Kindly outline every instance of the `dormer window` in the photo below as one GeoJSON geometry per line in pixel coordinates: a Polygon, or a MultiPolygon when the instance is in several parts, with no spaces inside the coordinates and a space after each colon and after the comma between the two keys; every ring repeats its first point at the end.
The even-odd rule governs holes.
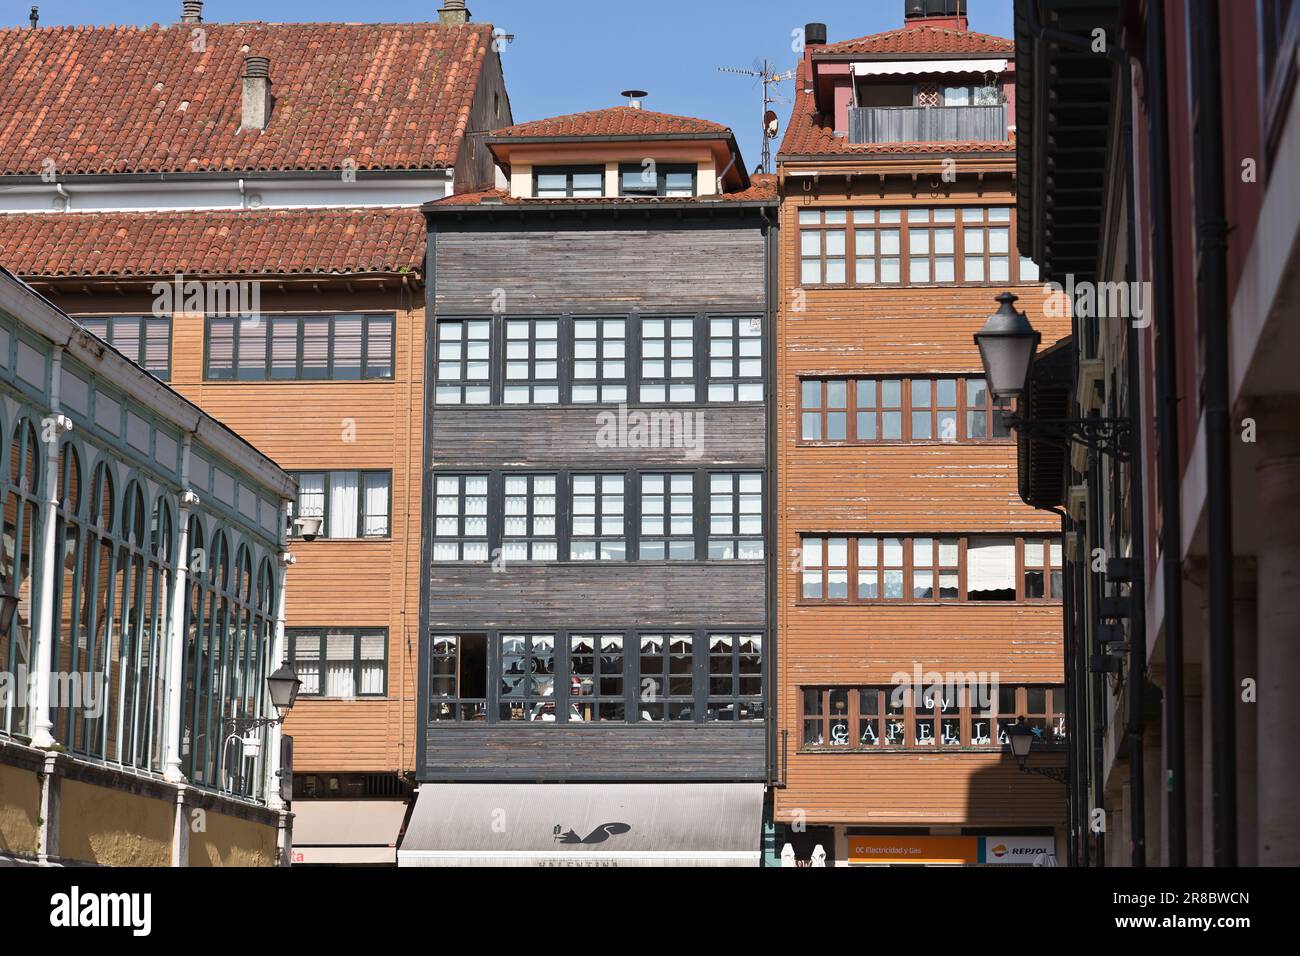
{"type": "Polygon", "coordinates": [[[600,166],[576,166],[570,167],[548,166],[534,167],[534,198],[601,198],[604,194],[604,168],[600,166]]]}
{"type": "Polygon", "coordinates": [[[696,167],[688,164],[657,164],[650,162],[643,164],[624,164],[620,166],[620,195],[627,197],[691,197],[696,195],[696,167]]]}

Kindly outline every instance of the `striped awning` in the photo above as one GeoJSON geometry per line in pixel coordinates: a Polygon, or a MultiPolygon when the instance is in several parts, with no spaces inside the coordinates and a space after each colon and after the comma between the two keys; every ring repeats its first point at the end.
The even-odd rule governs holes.
{"type": "Polygon", "coordinates": [[[987,73],[1000,74],[1007,69],[1008,59],[990,59],[935,60],[899,60],[857,61],[852,64],[853,74],[860,76],[885,75],[898,75],[987,73]]]}

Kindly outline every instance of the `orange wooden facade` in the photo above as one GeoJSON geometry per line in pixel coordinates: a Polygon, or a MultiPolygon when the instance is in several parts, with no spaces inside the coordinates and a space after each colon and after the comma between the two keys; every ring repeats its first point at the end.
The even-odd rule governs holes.
{"type": "MultiPolygon", "coordinates": [[[[264,282],[261,301],[263,313],[390,312],[395,314],[394,377],[375,381],[204,381],[204,320],[198,315],[173,316],[170,385],[289,471],[391,469],[390,537],[349,540],[289,540],[296,562],[288,570],[286,628],[387,628],[387,695],[349,699],[300,698],[286,721],[285,731],[294,737],[294,772],[383,773],[413,770],[419,610],[420,480],[424,354],[424,287],[392,276],[381,287],[373,280],[353,280],[351,291],[315,281],[264,282]]],[[[102,291],[64,284],[53,300],[71,314],[149,314],[153,298],[144,293],[102,291]]],[[[49,283],[39,284],[46,295],[54,291],[49,283]]]]}
{"type": "MultiPolygon", "coordinates": [[[[948,206],[1014,207],[1009,158],[998,157],[962,163],[956,183],[942,183],[935,158],[915,181],[907,164],[853,165],[858,174],[847,180],[835,164],[782,163],[781,297],[777,337],[777,389],[778,721],[776,821],[867,826],[1056,826],[1064,821],[1063,787],[1053,781],[1021,773],[996,747],[941,750],[932,746],[870,752],[827,752],[802,749],[801,690],[806,687],[888,685],[897,672],[994,673],[1000,685],[1064,684],[1061,603],[985,603],[910,601],[832,606],[802,600],[799,564],[803,534],[941,537],[981,534],[1048,537],[1059,534],[1059,518],[1024,505],[1017,495],[1014,441],[832,443],[800,439],[801,378],[983,376],[973,337],[1008,284],[908,286],[907,281],[892,287],[800,286],[800,210],[948,206]],[[818,180],[789,174],[817,170],[818,180]],[[876,171],[891,173],[882,186],[876,171]]],[[[1011,286],[1047,345],[1068,333],[1068,319],[1044,316],[1044,288],[1037,282],[1011,286]]]]}

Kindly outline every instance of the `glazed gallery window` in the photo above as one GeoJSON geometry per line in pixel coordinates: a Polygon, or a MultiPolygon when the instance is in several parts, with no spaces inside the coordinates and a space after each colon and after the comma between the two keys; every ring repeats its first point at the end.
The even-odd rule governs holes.
{"type": "Polygon", "coordinates": [[[387,631],[383,629],[333,629],[321,630],[296,628],[286,631],[290,662],[302,683],[300,695],[345,699],[372,696],[383,696],[386,692],[386,663],[387,631]]]}
{"type": "Polygon", "coordinates": [[[488,560],[488,475],[440,475],[435,477],[434,522],[432,559],[436,562],[479,562],[488,560]]]}
{"type": "Polygon", "coordinates": [[[597,198],[604,195],[604,166],[593,165],[572,167],[540,166],[534,167],[533,173],[534,185],[534,197],[539,198],[597,198]]]}
{"type": "Polygon", "coordinates": [[[695,720],[694,639],[693,634],[665,633],[639,635],[640,684],[637,704],[640,721],[695,720]]]}
{"type": "Polygon", "coordinates": [[[569,721],[585,722],[601,721],[622,722],[626,721],[624,636],[619,633],[607,634],[574,634],[569,637],[570,701],[569,721]]]}
{"type": "Polygon", "coordinates": [[[593,319],[575,319],[573,323],[573,380],[571,388],[571,398],[573,403],[607,403],[626,402],[628,394],[626,320],[622,318],[597,318],[593,319]]]}
{"type": "Polygon", "coordinates": [[[811,603],[1061,601],[1063,584],[1060,539],[985,536],[971,537],[832,536],[805,536],[802,540],[802,561],[799,572],[801,602],[811,603]]]}
{"type": "Polygon", "coordinates": [[[491,402],[491,321],[487,319],[441,320],[436,325],[437,349],[435,403],[441,405],[485,405],[491,402]]]}
{"type": "Polygon", "coordinates": [[[268,381],[283,380],[343,380],[388,379],[393,377],[395,315],[344,313],[297,315],[266,315],[255,319],[208,317],[205,377],[210,380],[268,381]]]}
{"type": "Polygon", "coordinates": [[[171,318],[148,315],[115,315],[111,316],[78,316],[77,321],[101,339],[107,342],[126,357],[162,381],[168,381],[170,374],[171,318]]]}
{"type": "Polygon", "coordinates": [[[529,721],[554,722],[558,719],[555,682],[556,676],[555,636],[551,634],[507,634],[500,637],[501,661],[498,711],[499,721],[529,721]]]}
{"type": "Polygon", "coordinates": [[[298,517],[319,517],[323,519],[320,537],[336,539],[352,539],[370,537],[387,537],[390,533],[390,497],[391,473],[387,471],[330,471],[326,472],[301,472],[294,475],[298,483],[299,491],[293,514],[298,517]]]}
{"type": "Polygon", "coordinates": [[[570,561],[620,561],[626,559],[625,477],[620,474],[574,474],[572,478],[571,502],[572,506],[572,519],[570,545],[570,561]]]}
{"type": "Polygon", "coordinates": [[[707,636],[708,654],[707,720],[744,720],[761,719],[763,713],[762,690],[762,635],[757,633],[712,633],[707,636]]]}
{"type": "Polygon", "coordinates": [[[709,352],[708,401],[713,402],[756,402],[763,400],[763,382],[761,320],[757,317],[714,317],[709,320],[709,352]]]}
{"type": "Polygon", "coordinates": [[[803,379],[801,383],[800,440],[808,442],[966,442],[1007,439],[1011,436],[1002,415],[1010,406],[993,398],[984,378],[899,378],[803,379]]]}
{"type": "Polygon", "coordinates": [[[703,314],[675,316],[583,316],[448,318],[436,322],[435,404],[441,406],[474,405],[647,404],[762,402],[764,395],[763,330],[761,316],[703,314]]]}
{"type": "Polygon", "coordinates": [[[505,404],[554,404],[559,402],[559,323],[557,319],[507,319],[505,323],[505,380],[503,388],[503,400],[505,404]]]}
{"type": "Polygon", "coordinates": [[[838,209],[806,208],[798,211],[801,285],[909,285],[997,283],[1038,281],[1038,268],[1029,260],[1016,257],[1016,277],[1012,279],[1013,257],[1011,246],[1012,210],[1008,207],[969,207],[947,206],[838,209]]]}
{"type": "Polygon", "coordinates": [[[487,635],[481,634],[448,635],[433,634],[429,644],[429,720],[434,721],[483,721],[487,719],[488,683],[488,664],[487,635]]]}
{"type": "Polygon", "coordinates": [[[764,552],[763,533],[763,476],[759,473],[716,473],[709,476],[710,486],[710,503],[708,553],[710,560],[761,560],[764,552]]]}
{"type": "Polygon", "coordinates": [[[554,561],[558,556],[556,507],[557,501],[556,475],[522,475],[504,477],[504,511],[502,556],[507,560],[530,561],[554,561]]]}
{"type": "Polygon", "coordinates": [[[943,748],[993,748],[1007,744],[1006,726],[1023,721],[1045,745],[1062,745],[1065,740],[1065,692],[1061,686],[1026,686],[954,685],[917,688],[908,686],[822,687],[801,687],[801,749],[874,751],[884,749],[943,748]]]}
{"type": "Polygon", "coordinates": [[[687,164],[657,164],[651,161],[640,164],[621,164],[619,169],[620,195],[627,196],[692,197],[696,192],[696,166],[687,164]]]}
{"type": "Polygon", "coordinates": [[[644,403],[693,402],[696,396],[694,350],[694,319],[689,317],[677,318],[642,318],[641,323],[641,376],[640,401],[644,403]]]}
{"type": "Polygon", "coordinates": [[[695,556],[694,474],[642,474],[641,479],[641,508],[639,552],[641,560],[693,560],[695,556]]]}

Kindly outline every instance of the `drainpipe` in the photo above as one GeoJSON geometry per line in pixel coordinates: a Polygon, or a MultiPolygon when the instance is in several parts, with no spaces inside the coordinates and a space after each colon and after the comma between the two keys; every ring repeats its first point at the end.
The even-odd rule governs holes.
{"type": "Polygon", "coordinates": [[[1171,237],[1170,159],[1167,65],[1164,32],[1164,0],[1148,0],[1145,80],[1148,108],[1148,137],[1151,202],[1156,388],[1160,399],[1156,407],[1157,465],[1160,498],[1165,504],[1161,520],[1160,542],[1164,596],[1165,742],[1168,778],[1166,803],[1168,866],[1186,867],[1186,800],[1182,564],[1181,560],[1180,461],[1178,423],[1179,397],[1176,391],[1177,329],[1174,318],[1171,237]]]}
{"type": "Polygon", "coordinates": [[[1233,534],[1229,432],[1226,235],[1223,156],[1222,151],[1223,108],[1219,74],[1219,3],[1215,0],[1194,0],[1189,13],[1196,28],[1192,30],[1191,61],[1193,101],[1196,105],[1193,130],[1194,184],[1198,262],[1197,313],[1202,342],[1203,366],[1202,386],[1206,441],[1206,487],[1209,620],[1214,864],[1221,867],[1237,865],[1237,836],[1233,603],[1233,534]]]}

